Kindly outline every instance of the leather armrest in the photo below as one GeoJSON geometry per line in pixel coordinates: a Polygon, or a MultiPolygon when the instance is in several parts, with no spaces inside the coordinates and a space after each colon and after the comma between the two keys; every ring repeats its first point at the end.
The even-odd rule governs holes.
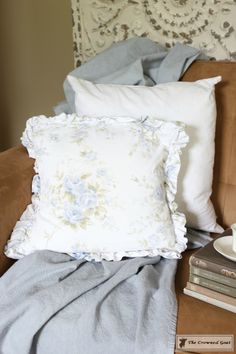
{"type": "Polygon", "coordinates": [[[3,252],[5,244],[9,238],[13,228],[28,204],[31,202],[31,189],[32,179],[35,172],[33,171],[34,160],[29,157],[26,150],[23,146],[19,146],[0,153],[0,276],[12,265],[14,261],[6,257],[3,252]]]}

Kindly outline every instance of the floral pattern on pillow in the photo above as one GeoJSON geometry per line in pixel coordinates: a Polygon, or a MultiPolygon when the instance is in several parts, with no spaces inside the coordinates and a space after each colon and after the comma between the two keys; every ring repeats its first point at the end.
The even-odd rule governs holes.
{"type": "Polygon", "coordinates": [[[35,175],[32,185],[33,199],[16,225],[6,248],[6,254],[13,258],[20,258],[37,250],[48,249],[53,251],[69,253],[75,257],[90,260],[119,260],[123,257],[150,256],[161,255],[168,258],[178,258],[186,246],[184,215],[178,212],[175,200],[178,173],[180,168],[180,150],[186,145],[188,138],[184,131],[183,123],[165,122],[149,117],[139,120],[126,117],[79,117],[74,114],[70,115],[63,114],[52,118],[41,116],[34,117],[29,120],[21,141],[27,148],[30,156],[35,159],[35,175]]]}
{"type": "Polygon", "coordinates": [[[57,176],[55,179],[55,185],[50,186],[49,193],[50,197],[49,202],[50,203],[55,215],[61,219],[64,224],[74,227],[79,223],[80,227],[85,229],[94,218],[104,218],[106,215],[106,204],[104,197],[105,190],[97,183],[89,183],[89,175],[84,174],[80,176],[66,175],[62,177],[57,176]],[[64,208],[61,208],[62,204],[64,208]]]}

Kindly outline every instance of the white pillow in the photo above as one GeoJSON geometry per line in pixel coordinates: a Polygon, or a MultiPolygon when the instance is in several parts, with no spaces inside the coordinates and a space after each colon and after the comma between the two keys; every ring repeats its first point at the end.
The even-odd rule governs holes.
{"type": "Polygon", "coordinates": [[[185,226],[185,218],[183,214],[178,213],[175,198],[177,179],[180,166],[180,149],[186,145],[188,139],[181,124],[160,121],[156,119],[147,118],[143,121],[126,118],[89,118],[63,114],[50,119],[40,116],[28,120],[22,141],[27,148],[30,156],[36,159],[35,168],[38,173],[34,180],[34,190],[33,204],[28,206],[15,228],[6,248],[6,255],[12,258],[19,258],[37,250],[45,249],[72,254],[90,260],[119,260],[123,257],[150,256],[161,255],[168,258],[180,258],[180,253],[186,249],[185,226]]]}
{"type": "Polygon", "coordinates": [[[148,116],[153,116],[166,121],[183,121],[186,125],[186,131],[190,139],[187,149],[184,150],[182,157],[182,167],[180,172],[177,196],[177,200],[180,210],[185,213],[188,226],[210,232],[222,232],[223,230],[216,222],[216,216],[210,197],[212,190],[213,167],[214,161],[214,147],[216,112],[216,107],[214,91],[214,85],[221,80],[221,76],[194,82],[175,82],[157,85],[152,87],[96,84],[83,80],[68,76],[68,80],[72,87],[75,93],[75,102],[76,112],[78,115],[127,116],[138,118],[148,116]]]}

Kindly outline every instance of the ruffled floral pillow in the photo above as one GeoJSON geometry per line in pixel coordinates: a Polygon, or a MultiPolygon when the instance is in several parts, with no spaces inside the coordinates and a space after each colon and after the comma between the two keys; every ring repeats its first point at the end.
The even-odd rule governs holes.
{"type": "Polygon", "coordinates": [[[49,250],[68,253],[78,258],[84,258],[88,260],[119,260],[123,257],[150,256],[162,255],[167,258],[179,258],[181,253],[186,248],[185,227],[185,216],[177,211],[175,200],[178,173],[180,168],[180,152],[188,140],[182,124],[162,121],[149,117],[139,120],[125,117],[115,118],[79,117],[74,114],[70,115],[62,114],[52,118],[39,116],[29,119],[22,140],[23,145],[27,148],[30,156],[35,159],[35,175],[32,188],[33,194],[32,201],[16,225],[4,252],[11,258],[20,258],[37,250],[49,250]]]}

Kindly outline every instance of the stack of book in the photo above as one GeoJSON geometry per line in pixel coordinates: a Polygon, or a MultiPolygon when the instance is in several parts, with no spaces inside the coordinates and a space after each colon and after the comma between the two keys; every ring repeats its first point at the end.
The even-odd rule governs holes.
{"type": "Polygon", "coordinates": [[[184,289],[184,293],[193,297],[233,312],[236,313],[236,263],[226,258],[220,254],[213,248],[213,241],[204,247],[195,252],[189,259],[190,267],[189,281],[184,289]]]}

